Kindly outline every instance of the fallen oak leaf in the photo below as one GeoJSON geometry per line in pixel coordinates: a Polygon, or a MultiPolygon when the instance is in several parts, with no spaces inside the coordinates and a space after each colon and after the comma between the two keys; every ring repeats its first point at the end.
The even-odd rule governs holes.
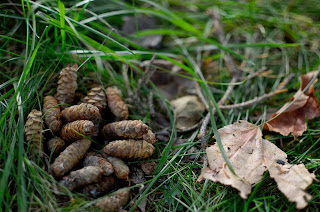
{"type": "Polygon", "coordinates": [[[208,179],[215,182],[219,182],[226,185],[230,185],[240,191],[240,196],[245,200],[251,192],[251,186],[261,180],[265,171],[269,170],[271,176],[277,182],[279,190],[292,202],[296,202],[297,209],[301,209],[307,206],[308,202],[312,197],[304,191],[312,182],[315,178],[315,174],[310,174],[303,164],[296,165],[292,165],[287,162],[287,155],[275,145],[268,141],[262,138],[262,133],[259,127],[245,121],[240,121],[240,123],[236,123],[224,127],[218,130],[221,141],[236,175],[233,174],[225,162],[217,144],[206,149],[208,159],[209,167],[204,167],[198,179],[198,183],[203,179],[208,179]]]}
{"type": "Polygon", "coordinates": [[[303,164],[293,165],[289,164],[286,159],[287,155],[275,145],[268,141],[264,143],[264,154],[265,158],[269,158],[272,160],[265,160],[265,165],[267,166],[270,175],[276,182],[280,191],[287,197],[289,201],[297,203],[296,208],[301,209],[305,208],[308,204],[308,203],[313,197],[304,191],[309,185],[311,185],[315,176],[314,174],[310,174],[303,164]],[[270,158],[277,158],[276,162],[270,158]]]}
{"type": "Polygon", "coordinates": [[[318,71],[313,71],[299,77],[301,83],[300,88],[297,92],[293,97],[290,102],[286,103],[280,110],[273,114],[271,120],[264,125],[264,129],[276,132],[282,135],[287,136],[291,132],[294,137],[302,136],[303,132],[307,130],[306,118],[309,120],[314,118],[320,115],[320,109],[319,104],[317,100],[314,95],[314,89],[313,87],[317,80],[316,78],[304,93],[302,92],[311,81],[318,73],[318,71]]]}
{"type": "Polygon", "coordinates": [[[240,196],[245,199],[251,192],[251,185],[259,181],[263,177],[263,173],[267,170],[265,166],[262,166],[263,160],[262,134],[257,126],[246,122],[235,123],[235,124],[226,126],[218,130],[221,141],[234,170],[237,176],[234,175],[228,167],[221,153],[217,143],[214,145],[206,149],[207,156],[210,170],[207,168],[204,169],[198,180],[199,182],[203,178],[209,179],[215,182],[219,182],[226,185],[230,185],[240,191],[240,196]]]}

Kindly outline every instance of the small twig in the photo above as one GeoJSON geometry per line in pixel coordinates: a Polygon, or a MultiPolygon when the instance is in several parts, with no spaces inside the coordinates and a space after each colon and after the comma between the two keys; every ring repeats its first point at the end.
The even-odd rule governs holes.
{"type": "Polygon", "coordinates": [[[24,15],[22,11],[14,4],[16,3],[14,3],[10,0],[6,0],[11,4],[12,4],[13,7],[23,16],[24,15]]]}
{"type": "Polygon", "coordinates": [[[156,57],[156,54],[154,54],[149,63],[145,71],[140,79],[139,78],[138,85],[136,90],[136,94],[138,97],[142,86],[149,78],[153,73],[156,70],[152,68],[151,68],[154,61],[156,57]]]}
{"type": "Polygon", "coordinates": [[[128,96],[129,98],[127,100],[131,105],[132,103],[137,110],[138,110],[139,114],[146,115],[145,111],[142,109],[144,106],[144,105],[141,101],[139,97],[133,93],[131,88],[130,85],[128,77],[128,66],[127,64],[123,64],[122,67],[122,76],[124,80],[125,85],[127,90],[128,96]]]}
{"type": "Polygon", "coordinates": [[[208,167],[208,161],[207,154],[204,154],[203,159],[203,167],[208,167]]]}
{"type": "Polygon", "coordinates": [[[151,117],[154,117],[155,113],[153,102],[153,94],[151,91],[150,94],[148,98],[148,104],[149,112],[151,117]]]}
{"type": "Polygon", "coordinates": [[[43,152],[45,164],[46,164],[46,167],[49,171],[50,165],[49,158],[50,158],[47,154],[43,152]]]}
{"type": "Polygon", "coordinates": [[[209,106],[206,100],[201,91],[201,89],[198,83],[195,84],[196,92],[196,93],[200,99],[202,103],[203,103],[207,110],[209,110],[209,106]]]}
{"type": "Polygon", "coordinates": [[[156,57],[156,55],[154,54],[150,61],[150,62],[145,71],[140,79],[139,79],[137,88],[135,93],[132,94],[131,97],[135,106],[136,109],[138,109],[139,113],[144,116],[146,115],[146,111],[143,109],[147,109],[147,105],[142,102],[140,96],[140,92],[143,84],[145,84],[149,79],[153,73],[154,73],[155,69],[151,68],[154,60],[156,57]]]}
{"type": "Polygon", "coordinates": [[[285,92],[288,90],[286,89],[280,89],[282,90],[277,90],[273,92],[271,92],[267,94],[261,95],[263,96],[255,97],[254,99],[250,100],[237,104],[229,105],[224,105],[218,107],[221,109],[229,109],[227,110],[234,109],[243,107],[247,107],[249,106],[257,103],[272,97],[280,93],[285,92]]]}
{"type": "Polygon", "coordinates": [[[259,70],[255,72],[250,74],[244,78],[244,80],[248,80],[253,78],[259,75],[265,71],[266,69],[267,71],[267,67],[263,66],[265,67],[260,68],[259,70]]]}
{"type": "Polygon", "coordinates": [[[128,65],[124,63],[122,66],[122,76],[124,80],[125,85],[127,90],[128,96],[131,96],[132,95],[132,91],[130,87],[128,75],[128,65]]]}
{"type": "MultiPolygon", "coordinates": [[[[218,103],[219,109],[227,109],[227,110],[239,108],[243,107],[247,107],[249,106],[265,100],[280,93],[287,91],[287,90],[283,88],[292,80],[295,75],[291,74],[283,80],[280,84],[279,88],[275,91],[255,98],[251,100],[237,104],[229,105],[223,105],[224,101],[225,102],[232,91],[234,86],[228,86],[227,90],[223,96],[218,103]]],[[[191,131],[199,127],[200,124],[202,124],[198,136],[199,139],[204,140],[205,131],[210,119],[210,113],[208,113],[201,121],[189,128],[179,131],[180,132],[186,132],[191,131]]],[[[201,92],[199,92],[199,87],[198,85],[197,93],[202,101],[205,105],[208,111],[208,105],[204,100],[204,98],[201,92]]],[[[264,67],[254,73],[259,73],[263,72],[266,68],[264,67]]],[[[251,78],[259,74],[252,74],[250,78],[250,74],[246,79],[246,80],[251,78]]],[[[211,113],[215,114],[216,111],[214,107],[211,113]]]]}
{"type": "Polygon", "coordinates": [[[221,109],[233,109],[242,107],[246,107],[257,103],[265,100],[280,93],[288,91],[285,89],[286,85],[294,78],[295,74],[291,74],[284,78],[283,80],[280,84],[277,90],[261,96],[257,97],[254,98],[254,99],[243,102],[238,104],[228,105],[222,105],[218,107],[221,109]]]}
{"type": "MultiPolygon", "coordinates": [[[[265,100],[280,93],[287,91],[287,90],[283,88],[294,78],[295,74],[291,74],[285,78],[280,84],[280,85],[277,90],[261,96],[259,97],[255,97],[254,99],[243,102],[238,104],[228,105],[220,105],[219,108],[228,110],[233,109],[250,106],[251,105],[265,100]]],[[[194,125],[186,129],[177,131],[180,133],[188,132],[196,129],[201,125],[200,131],[197,138],[201,139],[201,136],[205,133],[206,127],[207,126],[210,119],[210,113],[208,113],[203,120],[202,118],[201,121],[194,125]]],[[[215,113],[215,108],[213,108],[213,113],[215,113]]]]}
{"type": "Polygon", "coordinates": [[[218,105],[223,105],[228,98],[231,93],[233,90],[235,86],[236,85],[232,84],[238,81],[236,78],[237,77],[233,77],[231,80],[231,81],[225,93],[221,99],[219,100],[218,105]]]}
{"type": "Polygon", "coordinates": [[[234,109],[238,108],[245,107],[252,105],[265,100],[280,93],[285,92],[288,90],[283,88],[294,78],[295,74],[291,74],[285,78],[280,84],[277,90],[261,96],[257,97],[254,98],[254,99],[243,102],[238,104],[228,105],[222,105],[218,107],[221,109],[228,109],[226,110],[234,109]]]}
{"type": "Polygon", "coordinates": [[[207,143],[205,137],[206,132],[205,134],[205,132],[210,120],[210,113],[207,113],[206,117],[205,117],[201,126],[200,131],[197,137],[200,138],[201,142],[201,145],[204,150],[207,146],[207,143]]]}
{"type": "Polygon", "coordinates": [[[292,73],[288,75],[279,85],[278,90],[280,89],[284,89],[289,82],[295,77],[295,74],[292,73]]]}
{"type": "Polygon", "coordinates": [[[128,68],[126,64],[123,65],[122,75],[126,86],[129,98],[128,101],[135,106],[135,107],[141,115],[145,116],[147,114],[146,113],[145,109],[149,108],[150,110],[150,115],[155,114],[153,107],[153,94],[151,93],[149,97],[148,104],[148,106],[141,101],[140,94],[141,89],[143,84],[145,84],[149,79],[154,72],[156,70],[152,68],[153,61],[154,61],[156,57],[155,53],[150,61],[150,62],[147,67],[141,78],[139,79],[137,89],[135,89],[135,92],[132,92],[132,89],[130,88],[128,76],[128,68]]]}
{"type": "MultiPolygon", "coordinates": [[[[246,101],[238,104],[228,105],[220,105],[219,108],[220,109],[226,110],[235,109],[243,107],[247,107],[254,104],[258,103],[274,96],[280,93],[287,91],[287,89],[279,89],[275,91],[261,96],[259,97],[255,97],[254,99],[246,101]]],[[[202,139],[202,138],[205,133],[205,131],[210,119],[210,113],[207,113],[207,115],[201,121],[194,125],[188,128],[183,130],[180,130],[177,132],[182,133],[187,132],[196,129],[201,125],[200,131],[197,137],[200,139],[202,139]]],[[[215,109],[213,109],[213,113],[215,113],[215,109]]]]}
{"type": "Polygon", "coordinates": [[[238,108],[245,107],[252,105],[265,100],[280,93],[285,92],[288,90],[283,88],[295,77],[295,74],[291,74],[284,78],[283,80],[279,85],[278,89],[275,91],[271,92],[267,94],[261,95],[263,96],[255,97],[254,99],[250,100],[237,104],[229,105],[224,105],[218,107],[221,109],[234,109],[238,108]]]}

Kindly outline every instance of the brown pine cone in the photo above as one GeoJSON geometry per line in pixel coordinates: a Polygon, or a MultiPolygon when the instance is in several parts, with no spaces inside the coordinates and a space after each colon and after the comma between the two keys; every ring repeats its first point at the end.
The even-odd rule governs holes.
{"type": "Polygon", "coordinates": [[[114,171],[114,169],[112,165],[107,159],[97,156],[92,155],[85,158],[84,162],[84,166],[96,166],[100,167],[103,171],[103,175],[111,175],[114,171]]]}
{"type": "Polygon", "coordinates": [[[50,153],[52,152],[56,154],[60,153],[63,149],[65,146],[65,141],[62,139],[56,136],[52,138],[48,141],[47,146],[48,144],[48,149],[50,153]]]}
{"type": "Polygon", "coordinates": [[[118,179],[123,179],[127,180],[129,175],[130,171],[129,167],[125,164],[125,162],[118,158],[113,157],[109,157],[106,155],[103,157],[106,158],[112,165],[114,169],[114,173],[118,179]]]}
{"type": "Polygon", "coordinates": [[[150,130],[148,130],[147,134],[144,134],[142,140],[144,140],[149,143],[154,144],[156,141],[156,137],[154,133],[150,130]]]}
{"type": "Polygon", "coordinates": [[[100,115],[99,109],[95,106],[90,104],[84,103],[79,104],[81,105],[76,105],[69,107],[65,109],[61,112],[62,114],[63,119],[67,121],[68,122],[70,122],[78,120],[87,120],[94,121],[101,116],[100,115]]]}
{"type": "Polygon", "coordinates": [[[116,88],[110,87],[109,86],[106,90],[107,96],[107,101],[111,112],[117,117],[121,119],[128,119],[129,112],[127,106],[122,99],[116,88]]]}
{"type": "Polygon", "coordinates": [[[86,97],[84,98],[84,102],[90,104],[94,105],[95,106],[99,109],[101,113],[103,112],[107,105],[107,101],[105,92],[102,86],[100,85],[101,86],[94,87],[88,92],[86,97]]]}
{"type": "Polygon", "coordinates": [[[95,203],[95,207],[99,209],[104,212],[115,212],[119,210],[120,208],[125,206],[129,200],[130,196],[130,190],[126,189],[128,188],[124,188],[119,190],[114,194],[114,195],[101,198],[95,203]]]}
{"type": "Polygon", "coordinates": [[[101,168],[94,166],[88,166],[81,169],[74,171],[71,172],[70,175],[64,177],[64,178],[59,182],[71,191],[77,188],[94,183],[98,182],[99,179],[102,173],[103,172],[101,168]]]}
{"type": "Polygon", "coordinates": [[[89,148],[91,144],[91,141],[87,139],[81,139],[71,144],[56,158],[54,162],[50,167],[50,171],[53,176],[57,177],[61,177],[63,176],[73,168],[83,157],[89,148]]]}
{"type": "Polygon", "coordinates": [[[154,133],[150,130],[149,131],[148,126],[141,121],[139,120],[122,120],[124,121],[115,122],[105,125],[101,131],[103,136],[107,139],[129,139],[144,140],[148,142],[149,143],[153,144],[156,142],[156,138],[154,133]]]}
{"type": "Polygon", "coordinates": [[[45,122],[48,127],[53,133],[57,133],[60,129],[62,122],[60,119],[60,108],[58,104],[58,102],[54,97],[50,96],[46,96],[44,99],[43,108],[44,118],[45,122]]]}
{"type": "Polygon", "coordinates": [[[92,134],[94,131],[94,125],[91,121],[85,120],[78,120],[67,124],[62,127],[60,135],[63,140],[68,141],[75,141],[83,138],[82,134],[83,135],[88,136],[92,134]]]}
{"type": "Polygon", "coordinates": [[[25,126],[25,131],[26,139],[28,143],[30,146],[30,155],[33,155],[33,151],[34,152],[41,154],[42,154],[43,150],[43,134],[42,136],[43,121],[41,120],[42,112],[38,111],[34,109],[29,113],[25,126]]]}
{"type": "Polygon", "coordinates": [[[75,92],[77,88],[77,72],[78,66],[79,65],[75,64],[74,65],[70,65],[63,69],[62,70],[59,77],[57,91],[56,98],[61,105],[59,106],[63,109],[67,107],[66,103],[67,104],[72,105],[72,104],[74,100],[75,92]]]}
{"type": "Polygon", "coordinates": [[[143,140],[136,140],[130,139],[128,140],[118,140],[111,142],[103,148],[103,152],[110,156],[115,157],[127,159],[145,159],[149,157],[154,153],[155,147],[151,144],[143,140]]]}
{"type": "Polygon", "coordinates": [[[148,133],[148,126],[144,124],[141,120],[124,120],[122,121],[114,122],[106,125],[103,127],[102,132],[103,136],[107,139],[125,139],[129,138],[134,139],[142,139],[143,135],[148,133]]]}

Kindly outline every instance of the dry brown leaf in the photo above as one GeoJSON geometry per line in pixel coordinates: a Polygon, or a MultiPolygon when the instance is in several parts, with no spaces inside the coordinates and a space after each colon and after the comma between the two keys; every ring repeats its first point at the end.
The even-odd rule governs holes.
{"type": "Polygon", "coordinates": [[[301,209],[305,208],[308,204],[308,203],[313,197],[304,191],[309,185],[311,185],[315,177],[314,173],[310,174],[303,164],[296,165],[292,165],[288,163],[286,159],[287,155],[275,145],[265,139],[264,142],[264,157],[270,160],[265,160],[265,165],[266,165],[270,175],[276,182],[280,191],[287,197],[290,202],[296,202],[296,208],[301,209]]]}
{"type": "Polygon", "coordinates": [[[185,129],[190,127],[197,123],[201,117],[205,109],[205,106],[198,100],[197,96],[189,95],[188,96],[184,96],[180,98],[174,100],[170,102],[174,109],[174,112],[176,116],[176,127],[179,129],[185,129]]]}
{"type": "Polygon", "coordinates": [[[209,165],[209,167],[204,167],[199,177],[198,182],[205,178],[215,182],[219,182],[226,185],[230,185],[240,191],[240,197],[246,199],[251,192],[251,186],[261,180],[265,171],[269,170],[271,176],[277,182],[279,190],[292,202],[296,202],[297,209],[301,209],[307,206],[308,202],[312,197],[304,191],[312,182],[315,178],[315,174],[310,174],[303,164],[296,165],[292,165],[287,162],[287,155],[275,145],[268,141],[262,138],[262,133],[258,126],[245,121],[239,121],[241,122],[226,126],[218,130],[221,141],[234,170],[237,176],[233,174],[226,164],[219,149],[218,143],[206,149],[209,165]]]}
{"type": "Polygon", "coordinates": [[[296,94],[293,97],[290,102],[286,103],[279,111],[272,115],[272,117],[278,116],[265,124],[264,129],[276,132],[282,135],[287,136],[290,132],[295,137],[302,136],[303,132],[307,130],[306,118],[309,120],[314,118],[320,115],[320,109],[319,104],[317,100],[314,95],[314,89],[313,87],[317,80],[317,78],[304,93],[302,91],[308,84],[312,79],[312,78],[318,74],[318,71],[313,71],[299,77],[301,83],[300,88],[296,94]],[[296,100],[288,109],[287,107],[294,100],[296,100]],[[286,110],[283,112],[281,111],[286,110]]]}

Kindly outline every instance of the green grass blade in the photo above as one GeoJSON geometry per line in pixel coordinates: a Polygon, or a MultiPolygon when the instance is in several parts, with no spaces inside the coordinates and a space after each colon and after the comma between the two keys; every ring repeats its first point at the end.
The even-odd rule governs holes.
{"type": "Polygon", "coordinates": [[[63,3],[59,0],[58,3],[58,5],[60,13],[60,20],[61,34],[62,46],[62,50],[66,49],[65,48],[66,38],[66,34],[64,29],[65,27],[65,7],[63,3]]]}

